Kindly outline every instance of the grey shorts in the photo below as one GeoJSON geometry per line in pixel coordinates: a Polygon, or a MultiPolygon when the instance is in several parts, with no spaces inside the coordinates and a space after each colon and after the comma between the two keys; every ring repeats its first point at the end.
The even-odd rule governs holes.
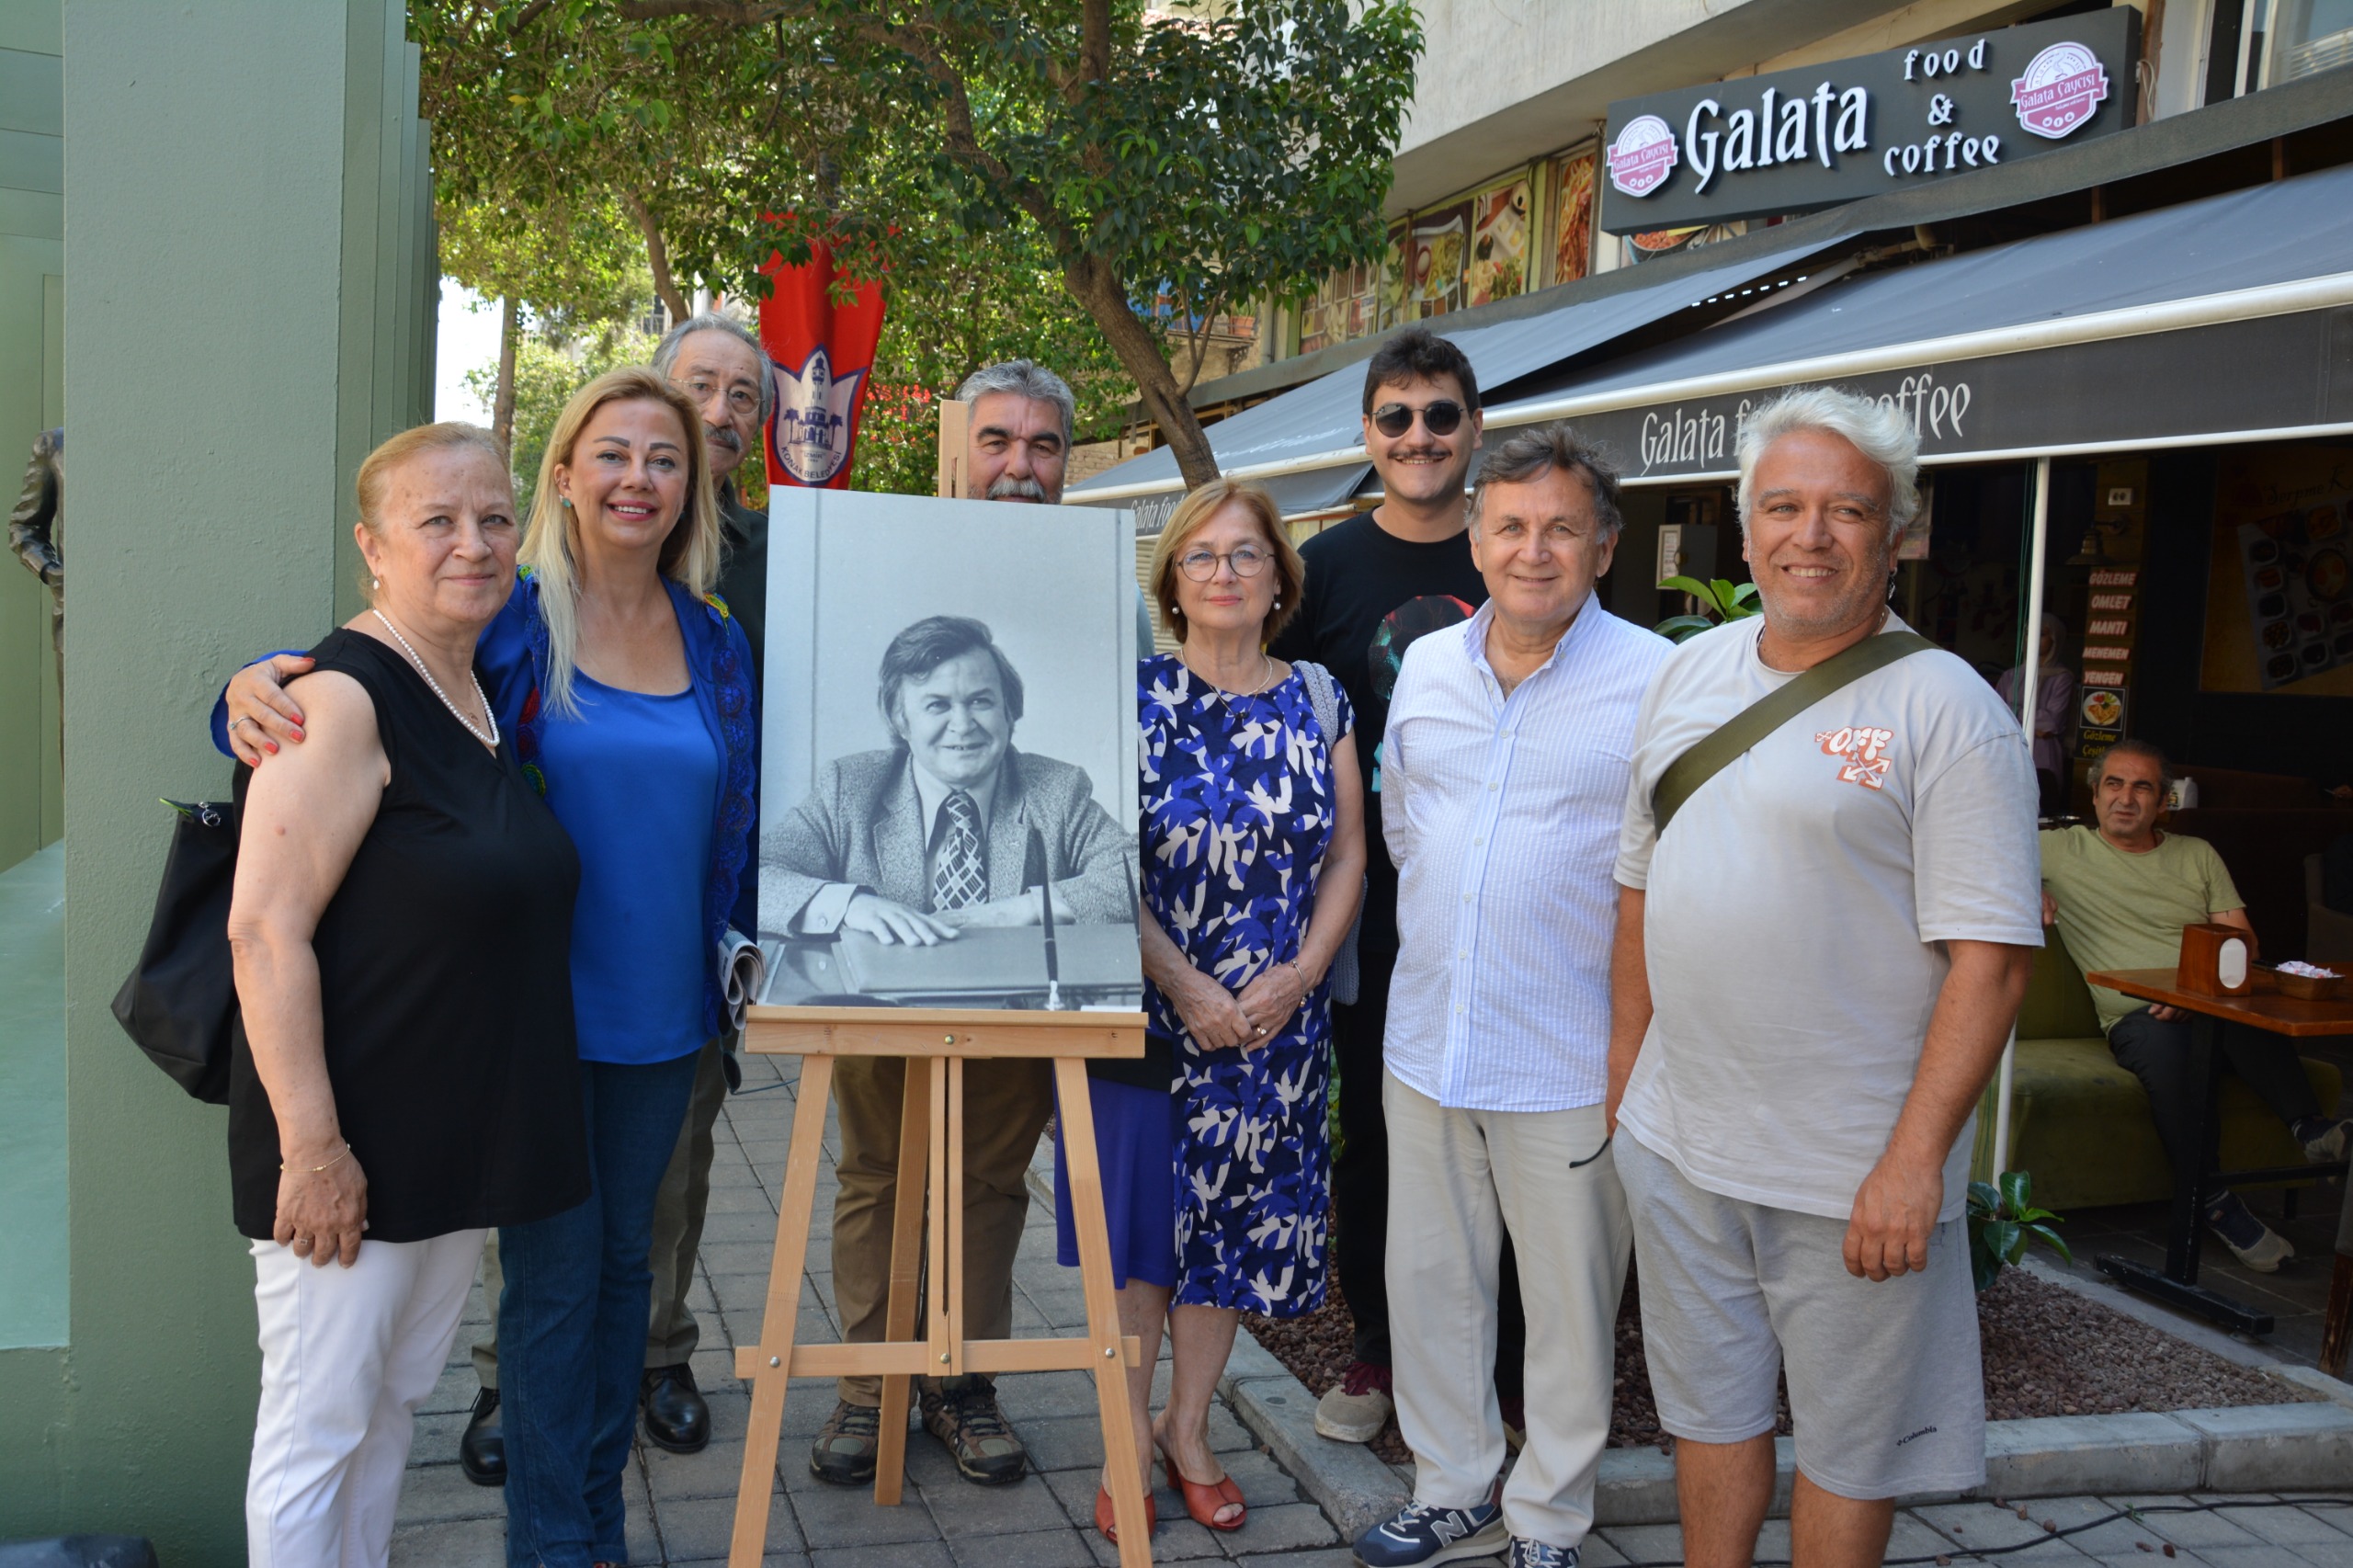
{"type": "Polygon", "coordinates": [[[1692,1186],[1672,1164],[1621,1131],[1614,1147],[1633,1223],[1644,1346],[1662,1427],[1677,1437],[1706,1443],[1739,1443],[1775,1429],[1777,1374],[1786,1368],[1799,1470],[1819,1488],[1847,1498],[1874,1499],[1975,1488],[1985,1481],[1983,1384],[1978,1328],[1963,1222],[1946,1221],[1932,1233],[1927,1270],[1876,1283],[1847,1274],[1842,1250],[1847,1222],[1724,1198],[1692,1186]]]}

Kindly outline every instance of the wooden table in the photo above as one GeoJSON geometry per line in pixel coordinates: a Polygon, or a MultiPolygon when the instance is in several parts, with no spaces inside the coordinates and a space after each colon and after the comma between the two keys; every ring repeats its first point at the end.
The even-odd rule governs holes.
{"type": "MultiPolygon", "coordinates": [[[[2214,1170],[2218,1140],[2217,1087],[2220,1061],[2215,1046],[2221,1023],[2237,1023],[2293,1040],[2353,1034],[2353,998],[2305,1001],[2261,988],[2237,996],[2211,996],[2179,989],[2176,968],[2090,971],[2085,981],[2143,1001],[2180,1009],[2190,1016],[2191,1081],[2200,1094],[2195,1132],[2201,1157],[2192,1166],[2176,1166],[2174,1203],[2163,1270],[2110,1254],[2096,1258],[2097,1267],[2121,1284],[2239,1332],[2256,1335],[2273,1331],[2274,1319],[2197,1283],[2206,1195],[2237,1182],[2286,1180],[2328,1169],[2310,1165],[2237,1171],[2214,1170]]],[[[2258,986],[2269,982],[2267,972],[2256,971],[2258,986]]]]}

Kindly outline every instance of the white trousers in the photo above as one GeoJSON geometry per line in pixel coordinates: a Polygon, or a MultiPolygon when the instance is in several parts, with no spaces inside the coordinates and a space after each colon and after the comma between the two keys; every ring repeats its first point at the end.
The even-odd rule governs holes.
{"type": "Polygon", "coordinates": [[[1631,1248],[1631,1226],[1599,1106],[1553,1112],[1501,1112],[1447,1108],[1383,1072],[1391,1188],[1386,1255],[1394,1395],[1401,1432],[1416,1459],[1415,1501],[1451,1508],[1484,1503],[1507,1455],[1494,1383],[1500,1244],[1506,1226],[1515,1246],[1526,1313],[1526,1444],[1503,1491],[1503,1510],[1511,1535],[1563,1548],[1577,1548],[1592,1527],[1594,1493],[1611,1415],[1616,1320],[1631,1248]]]}
{"type": "Polygon", "coordinates": [[[470,1229],[413,1243],[363,1242],[354,1267],[315,1266],[272,1241],[254,1242],[262,1386],[245,1504],[250,1568],[381,1568],[385,1563],[416,1408],[434,1389],[450,1351],[487,1233],[470,1229]]]}

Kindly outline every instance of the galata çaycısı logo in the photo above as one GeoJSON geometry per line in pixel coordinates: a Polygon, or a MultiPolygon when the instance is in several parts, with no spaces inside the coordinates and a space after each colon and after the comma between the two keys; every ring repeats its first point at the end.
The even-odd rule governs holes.
{"type": "Polygon", "coordinates": [[[2036,54],[2012,85],[2011,97],[2020,126],[2030,133],[2051,140],[2063,139],[2088,120],[2109,92],[2109,77],[2094,51],[2080,42],[2064,41],[2050,45],[2036,54]]]}
{"type": "Polygon", "coordinates": [[[1607,151],[1610,182],[1623,194],[1637,198],[1647,196],[1665,181],[1677,162],[1677,142],[1672,129],[1656,115],[1644,114],[1626,123],[1607,151]]]}

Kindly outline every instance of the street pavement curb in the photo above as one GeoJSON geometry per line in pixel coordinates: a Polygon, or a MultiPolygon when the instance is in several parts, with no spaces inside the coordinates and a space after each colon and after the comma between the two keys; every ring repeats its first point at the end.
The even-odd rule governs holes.
{"type": "MultiPolygon", "coordinates": [[[[2297,1392],[2325,1401],[2207,1410],[2068,1416],[1987,1423],[1987,1483],[1972,1492],[1906,1497],[1904,1506],[1963,1498],[2018,1498],[2113,1494],[2271,1492],[2309,1487],[2340,1488],[2353,1473],[2353,1387],[2309,1369],[2268,1363],[2261,1369],[2297,1392]]],[[[1361,1446],[1327,1440],[1313,1431],[1314,1396],[1243,1327],[1218,1389],[1238,1416],[1349,1541],[1403,1504],[1409,1493],[1401,1474],[1361,1446]]],[[[1602,1457],[1596,1497],[1596,1524],[1602,1527],[1668,1524],[1677,1521],[1672,1460],[1655,1448],[1608,1449],[1602,1457]]],[[[1793,1443],[1779,1438],[1774,1517],[1786,1517],[1794,1474],[1793,1443]]],[[[1028,1175],[1032,1190],[1052,1201],[1051,1153],[1028,1175]]]]}

